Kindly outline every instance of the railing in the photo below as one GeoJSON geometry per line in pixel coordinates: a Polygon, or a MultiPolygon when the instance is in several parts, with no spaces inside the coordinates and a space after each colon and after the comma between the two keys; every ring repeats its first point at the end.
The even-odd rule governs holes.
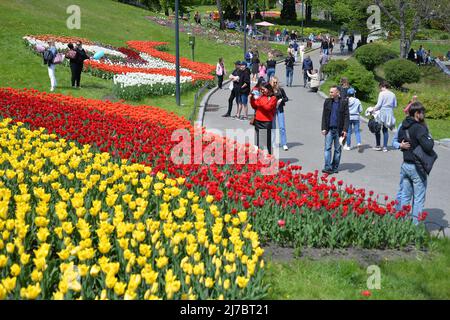
{"type": "Polygon", "coordinates": [[[197,91],[194,97],[194,104],[193,109],[190,116],[189,115],[189,120],[192,124],[195,121],[194,118],[196,114],[196,110],[198,109],[201,99],[200,98],[203,94],[206,89],[209,89],[213,87],[214,86],[214,82],[212,81],[208,81],[198,90],[197,91]]]}

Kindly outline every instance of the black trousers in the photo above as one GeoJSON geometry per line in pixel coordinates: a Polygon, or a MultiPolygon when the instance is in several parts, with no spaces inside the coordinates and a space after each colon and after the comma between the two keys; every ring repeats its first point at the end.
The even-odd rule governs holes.
{"type": "Polygon", "coordinates": [[[80,85],[81,75],[83,68],[83,64],[73,63],[70,64],[71,72],[71,85],[79,87],[80,85]]]}
{"type": "Polygon", "coordinates": [[[257,145],[259,149],[267,149],[269,154],[272,154],[272,140],[271,136],[272,130],[272,121],[263,121],[255,120],[256,141],[256,145],[257,145]]]}
{"type": "Polygon", "coordinates": [[[237,100],[239,93],[237,88],[233,88],[231,91],[228,101],[228,109],[227,114],[230,115],[231,115],[233,104],[233,103],[235,99],[237,100]]]}
{"type": "Polygon", "coordinates": [[[217,76],[218,78],[218,85],[219,89],[222,89],[223,77],[224,79],[223,75],[219,75],[217,76]]]}

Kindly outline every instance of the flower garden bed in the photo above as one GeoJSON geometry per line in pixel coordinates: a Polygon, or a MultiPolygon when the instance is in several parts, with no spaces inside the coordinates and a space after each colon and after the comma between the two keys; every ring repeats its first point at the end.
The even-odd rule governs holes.
{"type": "Polygon", "coordinates": [[[221,213],[211,197],[200,197],[185,187],[185,178],[169,179],[161,171],[155,175],[150,167],[140,164],[131,164],[125,159],[111,157],[108,153],[100,153],[89,146],[60,139],[54,134],[46,134],[45,129],[29,130],[21,123],[11,124],[9,118],[0,122],[0,141],[2,149],[0,191],[0,229],[2,236],[0,243],[0,299],[209,299],[257,299],[263,297],[266,289],[262,286],[263,250],[259,247],[258,234],[254,232],[245,212],[240,212],[233,219],[221,213]]]}
{"type": "MultiPolygon", "coordinates": [[[[108,152],[114,156],[151,166],[155,172],[161,171],[168,174],[170,178],[186,177],[186,187],[202,196],[212,195],[220,211],[233,214],[247,210],[251,222],[263,241],[274,241],[282,245],[324,247],[400,248],[411,244],[421,246],[428,240],[424,225],[414,226],[409,216],[409,206],[396,212],[395,203],[387,198],[381,199],[371,191],[356,188],[317,172],[301,173],[301,167],[280,162],[278,166],[279,172],[272,175],[261,175],[261,169],[267,167],[265,163],[247,164],[216,164],[212,163],[190,164],[176,164],[171,161],[171,153],[178,142],[170,140],[174,130],[184,128],[194,135],[194,129],[187,120],[154,107],[136,106],[44,93],[33,90],[0,89],[0,116],[29,123],[34,130],[42,127],[63,137],[83,144],[88,143],[103,152],[108,152]]],[[[225,138],[207,135],[207,137],[195,137],[191,142],[193,151],[199,139],[204,153],[211,144],[208,139],[234,150],[234,155],[244,155],[247,163],[253,151],[251,146],[238,144],[225,138]]],[[[420,218],[425,219],[426,213],[420,218]]]]}
{"type": "MultiPolygon", "coordinates": [[[[99,60],[90,59],[85,61],[84,71],[101,78],[114,80],[114,91],[119,98],[137,100],[150,95],[166,95],[175,93],[175,59],[173,55],[158,50],[157,48],[168,43],[143,41],[131,41],[127,43],[129,47],[116,48],[93,43],[84,39],[73,37],[62,37],[51,35],[43,35],[39,36],[28,36],[24,37],[25,42],[34,52],[38,53],[38,47],[43,48],[48,47],[47,41],[55,41],[55,46],[59,52],[65,52],[69,42],[83,41],[86,52],[93,54],[103,51],[105,56],[99,60]]],[[[215,70],[213,66],[180,58],[182,90],[188,90],[199,86],[205,81],[213,80],[212,72],[215,70]]]]}

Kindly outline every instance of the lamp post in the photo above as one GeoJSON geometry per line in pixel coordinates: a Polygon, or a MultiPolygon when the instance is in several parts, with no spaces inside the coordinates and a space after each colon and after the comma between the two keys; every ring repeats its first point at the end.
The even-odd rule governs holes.
{"type": "Polygon", "coordinates": [[[176,88],[175,92],[176,98],[176,103],[179,107],[180,105],[180,73],[179,52],[179,0],[175,0],[175,31],[176,53],[176,60],[175,64],[176,68],[176,88]]]}
{"type": "Polygon", "coordinates": [[[247,7],[247,0],[243,0],[244,4],[243,22],[244,38],[244,58],[247,51],[247,47],[246,30],[246,25],[247,7]]]}
{"type": "Polygon", "coordinates": [[[304,34],[304,28],[303,30],[304,26],[304,0],[301,1],[302,9],[302,40],[303,42],[304,34]]]}

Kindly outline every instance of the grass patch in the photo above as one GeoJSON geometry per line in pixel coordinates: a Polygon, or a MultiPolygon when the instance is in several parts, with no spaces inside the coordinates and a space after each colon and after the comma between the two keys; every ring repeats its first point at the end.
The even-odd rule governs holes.
{"type": "MultiPolygon", "coordinates": [[[[2,22],[0,29],[0,58],[2,62],[0,66],[0,86],[5,87],[26,88],[33,88],[44,91],[49,90],[50,85],[46,67],[42,64],[42,59],[30,52],[23,43],[22,37],[28,34],[51,34],[83,37],[95,41],[116,46],[124,46],[127,40],[137,40],[167,41],[169,52],[174,54],[175,50],[174,35],[170,29],[162,27],[145,19],[152,12],[128,5],[107,0],[79,0],[75,1],[69,0],[52,1],[48,0],[31,0],[27,1],[0,1],[0,18],[2,22]],[[77,4],[81,9],[81,30],[71,30],[67,28],[66,21],[69,16],[66,12],[67,6],[77,4]]],[[[112,90],[112,81],[98,78],[86,74],[82,75],[82,90],[75,90],[70,87],[70,69],[58,65],[56,73],[59,87],[56,92],[68,95],[99,99],[111,98],[112,90]]],[[[196,38],[196,61],[206,62],[215,65],[219,56],[223,56],[230,71],[234,61],[243,54],[240,48],[217,44],[213,45],[205,39],[196,38]]],[[[174,96],[150,97],[130,104],[145,104],[158,106],[186,117],[191,115],[195,90],[182,93],[181,100],[185,107],[177,107],[174,96]]],[[[180,50],[181,56],[190,57],[190,49],[187,35],[180,32],[180,50]]]]}
{"type": "Polygon", "coordinates": [[[445,299],[450,298],[450,248],[450,239],[435,239],[430,243],[429,253],[425,256],[418,255],[416,259],[385,261],[378,264],[381,271],[381,290],[371,290],[372,294],[370,298],[366,298],[361,295],[362,290],[367,290],[367,280],[369,276],[366,267],[353,260],[314,261],[307,259],[300,259],[289,262],[269,262],[266,267],[265,282],[270,285],[268,299],[445,299]]]}

